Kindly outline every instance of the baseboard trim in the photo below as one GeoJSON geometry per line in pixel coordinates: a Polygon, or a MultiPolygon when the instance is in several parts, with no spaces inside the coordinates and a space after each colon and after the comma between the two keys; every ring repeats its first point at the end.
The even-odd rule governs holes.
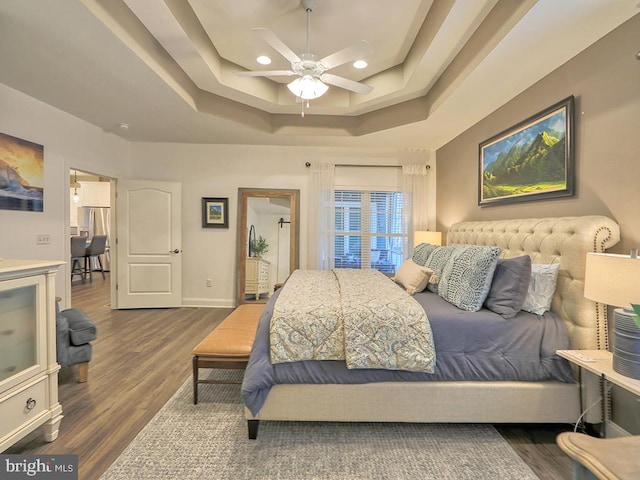
{"type": "Polygon", "coordinates": [[[193,307],[216,308],[233,308],[236,306],[234,301],[230,299],[220,299],[198,298],[182,298],[182,307],[193,307]]]}

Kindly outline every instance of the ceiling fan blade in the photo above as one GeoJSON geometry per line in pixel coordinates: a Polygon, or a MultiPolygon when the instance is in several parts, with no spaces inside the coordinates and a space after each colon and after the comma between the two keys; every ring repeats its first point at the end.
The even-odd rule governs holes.
{"type": "Polygon", "coordinates": [[[369,43],[363,40],[357,43],[338,51],[323,58],[319,62],[327,69],[331,69],[342,64],[369,56],[373,53],[373,49],[369,43]]]}
{"type": "Polygon", "coordinates": [[[300,62],[300,58],[271,31],[267,29],[263,28],[256,28],[252,30],[257,34],[267,43],[272,46],[275,50],[292,63],[300,62]]]}
{"type": "Polygon", "coordinates": [[[366,94],[370,93],[374,89],[371,86],[329,73],[325,73],[319,78],[326,83],[332,85],[355,92],[361,94],[366,94]]]}
{"type": "Polygon", "coordinates": [[[244,71],[234,72],[236,76],[251,77],[274,76],[289,76],[296,75],[294,71],[288,70],[274,70],[270,71],[244,71]]]}

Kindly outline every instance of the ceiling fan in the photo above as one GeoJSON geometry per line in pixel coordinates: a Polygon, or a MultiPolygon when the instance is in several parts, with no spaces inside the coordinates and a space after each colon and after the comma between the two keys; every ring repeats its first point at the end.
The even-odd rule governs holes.
{"type": "Polygon", "coordinates": [[[285,58],[291,62],[291,70],[251,71],[235,72],[239,76],[252,77],[267,76],[298,76],[288,86],[289,90],[300,99],[308,102],[325,94],[331,85],[361,94],[368,94],[374,89],[370,86],[327,72],[331,69],[348,62],[370,56],[373,50],[369,43],[364,40],[320,59],[311,53],[309,45],[310,16],[317,0],[302,0],[301,3],[305,10],[307,18],[306,52],[299,55],[295,53],[286,45],[270,30],[263,28],[253,29],[259,36],[285,58]]]}

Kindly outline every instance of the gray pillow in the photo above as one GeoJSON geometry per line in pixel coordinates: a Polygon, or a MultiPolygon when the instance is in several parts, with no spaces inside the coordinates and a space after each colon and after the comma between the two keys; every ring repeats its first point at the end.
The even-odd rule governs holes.
{"type": "Polygon", "coordinates": [[[527,255],[506,259],[499,259],[495,269],[491,286],[485,302],[485,307],[490,310],[508,319],[513,317],[521,310],[527,294],[531,275],[531,258],[527,255]]]}
{"type": "Polygon", "coordinates": [[[438,286],[438,294],[450,303],[463,310],[475,312],[481,309],[489,291],[499,256],[502,250],[498,247],[459,245],[450,256],[443,270],[438,286]]]}
{"type": "Polygon", "coordinates": [[[433,251],[440,246],[426,243],[422,243],[414,247],[411,258],[413,262],[418,265],[425,266],[429,256],[433,251]]]}

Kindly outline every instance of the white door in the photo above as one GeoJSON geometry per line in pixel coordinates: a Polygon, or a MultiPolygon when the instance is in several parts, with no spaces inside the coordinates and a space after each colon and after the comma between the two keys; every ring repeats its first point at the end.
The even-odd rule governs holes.
{"type": "Polygon", "coordinates": [[[117,297],[118,308],[150,308],[179,307],[181,303],[182,270],[181,253],[181,183],[131,180],[118,180],[117,187],[117,297]]]}

